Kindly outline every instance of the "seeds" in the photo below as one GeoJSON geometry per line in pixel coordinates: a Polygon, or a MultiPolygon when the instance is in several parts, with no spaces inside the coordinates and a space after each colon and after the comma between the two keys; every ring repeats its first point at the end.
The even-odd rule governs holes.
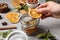
{"type": "Polygon", "coordinates": [[[6,24],[8,23],[4,21],[2,24],[4,26],[8,25],[6,24]]]}
{"type": "Polygon", "coordinates": [[[0,19],[2,19],[2,16],[0,14],[0,19]]]}

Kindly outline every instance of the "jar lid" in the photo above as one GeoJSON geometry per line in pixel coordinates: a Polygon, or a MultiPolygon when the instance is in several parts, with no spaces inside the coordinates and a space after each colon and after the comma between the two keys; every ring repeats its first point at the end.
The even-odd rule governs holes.
{"type": "Polygon", "coordinates": [[[6,40],[28,40],[27,35],[22,31],[15,31],[11,33],[7,36],[6,40]]]}

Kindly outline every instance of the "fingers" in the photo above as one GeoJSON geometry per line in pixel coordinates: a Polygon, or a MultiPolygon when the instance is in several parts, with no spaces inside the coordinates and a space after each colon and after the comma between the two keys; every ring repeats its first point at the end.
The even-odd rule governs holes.
{"type": "Polygon", "coordinates": [[[45,12],[49,12],[50,10],[51,9],[47,7],[45,8],[36,9],[37,12],[41,12],[41,13],[45,12]]]}
{"type": "Polygon", "coordinates": [[[49,14],[42,15],[41,19],[44,19],[48,17],[51,17],[53,15],[51,13],[47,13],[49,14]]]}
{"type": "Polygon", "coordinates": [[[40,5],[35,9],[37,9],[47,7],[47,3],[45,3],[40,5]]]}
{"type": "Polygon", "coordinates": [[[45,8],[36,9],[37,12],[42,13],[42,15],[41,19],[43,19],[51,16],[51,13],[48,12],[50,12],[50,8],[49,7],[45,7],[45,8]]]}
{"type": "Polygon", "coordinates": [[[49,2],[39,5],[36,9],[37,12],[42,13],[42,17],[41,18],[43,19],[49,17],[53,16],[52,15],[51,10],[51,6],[48,5],[52,3],[53,4],[52,0],[51,2],[50,0],[49,2]]]}

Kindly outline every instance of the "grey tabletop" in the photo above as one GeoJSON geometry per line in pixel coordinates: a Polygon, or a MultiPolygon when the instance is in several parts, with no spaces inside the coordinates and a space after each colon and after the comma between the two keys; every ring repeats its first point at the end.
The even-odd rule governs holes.
{"type": "MultiPolygon", "coordinates": [[[[50,18],[52,17],[48,18],[47,18],[43,20],[40,20],[40,24],[39,24],[41,28],[43,28],[47,30],[49,29],[50,30],[52,34],[56,36],[57,40],[60,40],[60,19],[50,18]]],[[[8,3],[9,7],[9,8],[13,9],[13,7],[10,2],[12,1],[10,0],[0,0],[0,4],[1,2],[5,2],[8,3]]],[[[7,21],[9,23],[8,26],[11,26],[11,24],[8,20],[5,20],[5,14],[0,14],[1,15],[4,17],[1,21],[0,19],[0,27],[2,27],[1,23],[4,21],[7,21]]],[[[29,40],[40,40],[34,36],[29,36],[29,40]]],[[[16,24],[12,24],[12,25],[16,25],[18,28],[19,30],[21,25],[22,24],[18,23],[16,24]]],[[[41,0],[39,1],[43,3],[43,1],[41,0]]],[[[4,25],[4,27],[5,27],[5,26],[4,25]]]]}

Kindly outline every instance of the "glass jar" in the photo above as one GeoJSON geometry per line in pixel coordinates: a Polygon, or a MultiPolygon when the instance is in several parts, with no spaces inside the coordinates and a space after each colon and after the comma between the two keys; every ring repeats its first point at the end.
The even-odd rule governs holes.
{"type": "Polygon", "coordinates": [[[39,24],[39,20],[41,19],[37,19],[30,17],[27,13],[26,15],[22,15],[20,19],[21,27],[22,25],[22,30],[23,30],[29,35],[30,35],[38,30],[37,29],[37,28],[39,24]]]}

